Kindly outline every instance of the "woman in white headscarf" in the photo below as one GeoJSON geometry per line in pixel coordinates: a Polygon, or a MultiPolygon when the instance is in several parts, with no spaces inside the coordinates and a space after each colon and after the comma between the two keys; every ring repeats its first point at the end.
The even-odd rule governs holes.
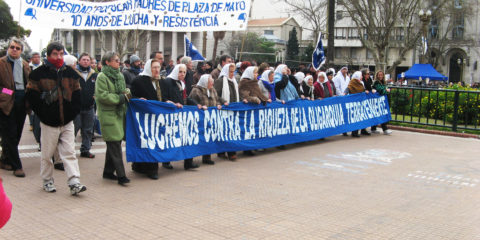
{"type": "MultiPolygon", "coordinates": [[[[218,96],[230,103],[235,102],[239,102],[239,97],[238,84],[236,80],[234,75],[235,71],[235,64],[231,63],[224,65],[220,73],[219,77],[214,83],[214,87],[217,92],[218,96]]],[[[236,157],[236,152],[228,152],[228,159],[232,161],[236,160],[237,156],[236,157]]],[[[218,158],[227,158],[227,154],[226,156],[225,153],[218,153],[218,158]]]]}
{"type": "Polygon", "coordinates": [[[313,75],[309,75],[304,78],[303,79],[303,83],[302,81],[301,86],[303,93],[308,99],[315,100],[314,87],[313,75]]]}
{"type": "Polygon", "coordinates": [[[238,88],[238,84],[236,80],[234,75],[235,71],[235,64],[231,63],[229,64],[225,64],[222,69],[220,73],[219,78],[215,81],[214,86],[219,96],[220,97],[221,97],[226,101],[231,102],[229,103],[236,102],[240,102],[238,88]]]}
{"type": "Polygon", "coordinates": [[[257,78],[258,74],[258,68],[251,66],[246,68],[241,77],[239,87],[239,91],[241,99],[244,99],[248,102],[258,104],[262,103],[271,102],[271,100],[267,97],[265,97],[259,87],[257,78]]]}
{"type": "MultiPolygon", "coordinates": [[[[214,83],[213,77],[209,74],[203,74],[200,78],[197,84],[193,88],[189,96],[192,99],[203,106],[204,110],[208,107],[216,106],[219,110],[222,109],[222,104],[227,105],[229,104],[220,97],[219,98],[216,91],[213,87],[214,83]]],[[[213,165],[215,162],[211,160],[211,155],[202,155],[202,162],[205,164],[213,165]]]]}
{"type": "MultiPolygon", "coordinates": [[[[183,104],[192,105],[196,105],[200,110],[204,107],[199,104],[194,100],[190,98],[186,95],[185,81],[185,77],[187,72],[187,68],[185,64],[178,64],[167,77],[164,81],[165,88],[162,92],[163,101],[170,101],[178,107],[182,107],[183,104]]],[[[193,159],[185,159],[184,164],[184,169],[186,170],[196,168],[199,166],[193,163],[193,159]]],[[[165,162],[161,165],[167,169],[174,169],[170,162],[165,162]]]]}
{"type": "Polygon", "coordinates": [[[298,80],[294,76],[290,76],[290,71],[285,64],[280,64],[275,70],[274,80],[275,84],[275,89],[276,97],[280,99],[285,101],[289,101],[304,98],[304,96],[298,92],[299,87],[298,80]]]}
{"type": "Polygon", "coordinates": [[[273,71],[269,69],[265,71],[264,71],[258,82],[260,89],[264,95],[265,97],[269,98],[273,101],[276,101],[275,89],[274,76],[274,71],[273,71]]]}

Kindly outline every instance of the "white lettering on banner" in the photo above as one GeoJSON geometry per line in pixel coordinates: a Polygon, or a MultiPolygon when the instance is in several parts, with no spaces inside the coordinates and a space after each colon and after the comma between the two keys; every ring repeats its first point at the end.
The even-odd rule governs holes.
{"type": "Polygon", "coordinates": [[[109,30],[134,29],[164,31],[183,31],[187,32],[198,31],[237,31],[246,29],[251,0],[215,0],[211,1],[197,0],[120,0],[108,2],[80,2],[73,0],[19,0],[25,2],[21,6],[20,24],[41,25],[50,26],[52,18],[59,19],[55,27],[60,29],[109,30]]]}
{"type": "Polygon", "coordinates": [[[348,118],[348,123],[355,123],[367,120],[386,115],[388,115],[388,110],[385,105],[385,100],[386,102],[385,96],[380,96],[382,97],[368,99],[360,102],[352,102],[346,103],[346,106],[348,118]]]}

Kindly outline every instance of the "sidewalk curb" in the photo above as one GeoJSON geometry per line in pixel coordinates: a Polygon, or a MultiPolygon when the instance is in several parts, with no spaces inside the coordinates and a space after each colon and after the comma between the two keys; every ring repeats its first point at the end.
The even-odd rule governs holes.
{"type": "Polygon", "coordinates": [[[418,128],[408,127],[393,125],[389,125],[387,126],[391,129],[403,131],[408,131],[422,133],[434,134],[439,135],[456,137],[467,138],[471,138],[480,139],[480,135],[471,134],[445,131],[436,130],[422,129],[418,128]]]}

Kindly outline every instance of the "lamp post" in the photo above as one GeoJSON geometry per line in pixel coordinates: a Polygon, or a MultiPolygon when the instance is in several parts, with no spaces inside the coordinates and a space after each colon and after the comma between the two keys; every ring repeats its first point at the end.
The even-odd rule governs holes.
{"type": "Polygon", "coordinates": [[[460,68],[460,77],[459,82],[462,82],[463,78],[463,73],[467,60],[467,59],[458,58],[457,61],[458,64],[460,68]]]}
{"type": "Polygon", "coordinates": [[[419,16],[422,23],[422,35],[425,42],[425,44],[422,40],[422,52],[420,56],[420,62],[421,64],[425,64],[427,61],[426,52],[427,48],[426,50],[427,28],[428,24],[429,24],[432,12],[430,10],[424,11],[422,8],[419,12],[419,16]]]}

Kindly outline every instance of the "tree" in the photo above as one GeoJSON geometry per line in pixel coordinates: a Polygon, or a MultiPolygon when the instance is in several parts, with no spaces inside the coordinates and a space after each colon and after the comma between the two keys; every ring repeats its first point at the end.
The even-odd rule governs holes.
{"type": "MultiPolygon", "coordinates": [[[[388,73],[392,73],[399,64],[405,60],[406,53],[414,48],[419,41],[421,34],[418,18],[418,10],[422,8],[423,0],[382,0],[374,1],[352,0],[345,0],[337,2],[347,10],[346,11],[356,27],[362,43],[365,48],[373,53],[373,57],[377,70],[381,70],[385,69],[388,57],[388,51],[391,47],[397,49],[398,53],[397,57],[386,70],[388,73]]],[[[437,8],[432,14],[436,14],[447,0],[440,0],[437,8]]]]}
{"type": "Polygon", "coordinates": [[[295,27],[290,31],[289,36],[289,38],[287,44],[287,59],[292,60],[297,60],[299,52],[299,45],[298,41],[296,28],[295,27]]]}
{"type": "Polygon", "coordinates": [[[318,39],[318,36],[323,29],[325,29],[326,17],[325,13],[327,4],[326,5],[326,0],[277,0],[277,2],[281,2],[286,4],[289,8],[287,12],[293,15],[298,15],[304,20],[310,23],[313,28],[313,39],[318,39]]]}
{"type": "Polygon", "coordinates": [[[223,40],[226,34],[226,32],[224,31],[217,31],[213,33],[214,37],[214,46],[212,55],[212,59],[214,59],[216,58],[216,54],[219,40],[223,40]]]}
{"type": "Polygon", "coordinates": [[[237,50],[242,52],[257,53],[255,54],[243,54],[240,60],[245,62],[245,60],[250,61],[254,60],[258,62],[271,62],[271,63],[275,61],[275,55],[263,55],[258,53],[267,53],[272,54],[276,52],[275,45],[275,43],[268,41],[264,38],[253,32],[248,32],[239,34],[236,38],[234,38],[229,42],[227,44],[228,49],[231,56],[235,56],[237,50]],[[242,41],[243,43],[243,50],[242,47],[242,41]]]}
{"type": "Polygon", "coordinates": [[[314,47],[312,42],[310,42],[305,49],[303,54],[301,60],[305,62],[311,62],[312,60],[312,56],[313,52],[315,49],[315,47],[314,47]]]}
{"type": "Polygon", "coordinates": [[[327,50],[326,55],[327,53],[326,60],[326,65],[328,66],[333,65],[335,46],[335,42],[334,44],[335,38],[334,34],[335,18],[335,0],[328,0],[327,24],[328,41],[327,50]]]}
{"type": "Polygon", "coordinates": [[[30,30],[26,30],[17,23],[19,22],[14,21],[12,16],[10,12],[10,8],[6,3],[5,1],[1,0],[0,1],[0,25],[2,26],[2,30],[0,32],[0,40],[4,40],[3,41],[7,40],[12,37],[15,36],[19,38],[27,37],[29,36],[31,32],[30,30]]]}
{"type": "MultiPolygon", "coordinates": [[[[115,30],[111,31],[112,37],[114,37],[116,41],[116,48],[112,50],[117,53],[121,60],[124,56],[133,54],[141,48],[148,40],[148,30],[140,30],[136,29],[134,30],[115,30]]],[[[107,51],[106,44],[105,46],[106,40],[106,30],[100,30],[95,32],[100,40],[101,48],[105,51],[107,51]]]]}

